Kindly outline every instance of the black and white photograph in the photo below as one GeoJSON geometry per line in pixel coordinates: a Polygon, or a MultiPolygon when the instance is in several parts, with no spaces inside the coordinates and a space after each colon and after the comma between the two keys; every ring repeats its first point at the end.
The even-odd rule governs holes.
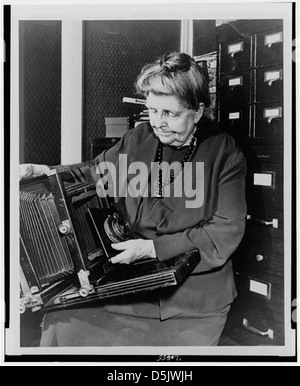
{"type": "MultiPolygon", "coordinates": [[[[297,342],[296,187],[296,68],[297,64],[296,1],[203,2],[129,2],[56,4],[49,1],[31,5],[8,2],[2,7],[4,47],[3,157],[4,161],[3,202],[5,248],[2,261],[4,283],[2,287],[5,329],[3,336],[5,362],[36,362],[82,361],[141,363],[147,362],[159,365],[181,365],[185,363],[261,361],[296,362],[297,342]]],[[[130,380],[137,383],[145,378],[170,382],[178,374],[159,372],[114,373],[112,368],[106,380],[130,380]]],[[[188,374],[181,372],[181,381],[190,380],[188,374]]]]}

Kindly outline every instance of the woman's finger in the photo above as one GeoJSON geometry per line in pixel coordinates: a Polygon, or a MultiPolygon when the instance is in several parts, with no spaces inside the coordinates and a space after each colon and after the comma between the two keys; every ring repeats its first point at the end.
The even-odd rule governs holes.
{"type": "Polygon", "coordinates": [[[127,241],[116,243],[112,243],[111,245],[114,249],[119,250],[124,250],[132,247],[132,241],[137,241],[135,240],[127,240],[127,241]]]}
{"type": "Polygon", "coordinates": [[[132,251],[126,250],[115,256],[110,259],[111,263],[115,264],[119,263],[124,264],[128,264],[130,263],[133,256],[132,255],[132,251]]]}

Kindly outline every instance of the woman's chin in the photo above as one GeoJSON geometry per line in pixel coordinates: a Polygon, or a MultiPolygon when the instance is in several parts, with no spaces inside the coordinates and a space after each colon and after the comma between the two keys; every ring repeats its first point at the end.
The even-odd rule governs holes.
{"type": "Polygon", "coordinates": [[[159,137],[160,142],[161,142],[165,145],[173,146],[175,147],[179,147],[183,145],[183,143],[179,141],[174,138],[159,137]]]}
{"type": "Polygon", "coordinates": [[[159,138],[160,142],[164,144],[164,145],[177,146],[176,143],[177,141],[173,138],[168,138],[159,136],[159,138]]]}

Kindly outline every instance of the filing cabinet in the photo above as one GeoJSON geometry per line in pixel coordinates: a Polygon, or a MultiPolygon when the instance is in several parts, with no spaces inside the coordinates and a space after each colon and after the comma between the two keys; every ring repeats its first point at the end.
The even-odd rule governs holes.
{"type": "Polygon", "coordinates": [[[237,71],[249,68],[252,64],[251,60],[252,60],[251,50],[252,48],[252,36],[242,37],[237,33],[230,41],[220,42],[220,51],[222,66],[223,70],[229,72],[233,71],[237,71]]]}
{"type": "Polygon", "coordinates": [[[269,138],[273,142],[283,142],[283,108],[282,103],[266,102],[264,103],[259,103],[254,106],[255,117],[253,131],[253,138],[269,138]]]}
{"type": "Polygon", "coordinates": [[[247,149],[243,149],[247,152],[246,154],[249,158],[248,162],[256,163],[257,165],[263,162],[267,164],[283,164],[283,143],[279,144],[276,144],[276,148],[273,143],[269,141],[259,141],[259,143],[256,143],[255,146],[252,146],[247,149]]]}
{"type": "Polygon", "coordinates": [[[263,160],[254,164],[248,164],[247,187],[246,195],[248,207],[248,213],[254,218],[274,217],[275,215],[281,219],[283,216],[283,168],[282,164],[273,163],[267,163],[263,160]]]}
{"type": "Polygon", "coordinates": [[[249,133],[249,129],[250,107],[249,103],[251,95],[251,91],[250,87],[251,81],[249,71],[240,72],[240,70],[229,74],[226,73],[221,75],[219,84],[220,92],[219,90],[220,99],[223,101],[222,108],[219,113],[220,115],[220,121],[229,128],[231,132],[237,136],[241,135],[246,137],[249,133]]]}
{"type": "Polygon", "coordinates": [[[237,72],[233,74],[223,74],[220,79],[220,90],[221,98],[224,102],[227,109],[232,107],[235,111],[241,109],[244,105],[248,103],[250,99],[250,72],[248,71],[246,72],[237,72]]]}
{"type": "Polygon", "coordinates": [[[255,41],[254,64],[257,66],[267,66],[271,64],[279,63],[283,63],[283,33],[282,24],[279,19],[279,21],[266,20],[263,22],[265,26],[261,25],[264,31],[254,34],[253,37],[255,41]]]}
{"type": "Polygon", "coordinates": [[[282,102],[283,96],[282,89],[283,91],[283,68],[281,65],[276,67],[274,66],[266,68],[260,68],[254,71],[254,75],[256,79],[255,82],[258,86],[256,86],[256,102],[282,102]]]}
{"type": "Polygon", "coordinates": [[[223,110],[219,112],[220,116],[220,121],[222,121],[222,125],[226,125],[226,127],[230,134],[238,138],[246,136],[250,134],[250,128],[249,123],[251,115],[251,111],[249,106],[245,105],[245,106],[238,108],[235,106],[229,106],[223,110]]]}
{"type": "Polygon", "coordinates": [[[246,190],[247,210],[246,230],[243,240],[232,257],[238,296],[233,304],[224,333],[235,345],[284,345],[284,220],[283,201],[284,197],[283,130],[284,107],[283,102],[283,24],[281,20],[260,20],[247,21],[239,20],[224,24],[217,28],[218,50],[218,118],[221,129],[236,138],[244,152],[247,162],[246,190]]]}
{"type": "Polygon", "coordinates": [[[264,225],[266,224],[252,223],[246,227],[246,232],[243,240],[240,246],[239,250],[236,254],[235,267],[240,274],[250,274],[250,272],[256,272],[257,279],[268,281],[274,274],[277,278],[283,276],[284,261],[282,256],[283,244],[283,238],[278,235],[278,228],[274,228],[272,225],[266,226],[264,225]]]}

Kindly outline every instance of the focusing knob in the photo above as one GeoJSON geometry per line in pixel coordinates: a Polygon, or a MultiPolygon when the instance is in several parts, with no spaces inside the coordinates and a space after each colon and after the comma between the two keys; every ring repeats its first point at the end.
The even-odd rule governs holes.
{"type": "Polygon", "coordinates": [[[81,287],[79,290],[79,295],[82,297],[87,297],[89,293],[88,289],[84,287],[81,287]]]}
{"type": "Polygon", "coordinates": [[[24,314],[26,310],[26,305],[21,302],[20,303],[20,314],[24,314]]]}
{"type": "Polygon", "coordinates": [[[59,229],[58,227],[60,233],[65,234],[65,235],[70,233],[71,229],[70,223],[69,220],[65,220],[67,221],[63,221],[62,224],[59,225],[59,229]]]}

